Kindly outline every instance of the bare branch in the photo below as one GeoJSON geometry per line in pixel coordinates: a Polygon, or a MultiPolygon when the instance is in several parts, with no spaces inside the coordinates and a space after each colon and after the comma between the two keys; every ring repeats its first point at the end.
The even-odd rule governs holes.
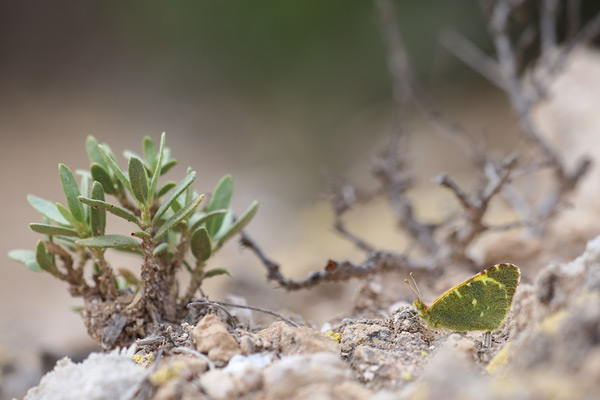
{"type": "Polygon", "coordinates": [[[264,253],[255,242],[246,232],[242,232],[242,245],[255,253],[259,258],[267,269],[268,273],[267,279],[274,281],[287,290],[296,290],[313,287],[326,282],[339,282],[346,281],[353,278],[364,278],[371,275],[387,271],[404,271],[424,269],[434,269],[436,266],[434,262],[418,262],[398,253],[380,251],[371,253],[363,263],[359,264],[355,264],[348,261],[337,262],[330,260],[322,271],[318,271],[311,274],[308,278],[301,280],[293,280],[284,277],[279,270],[279,265],[266,257],[264,253]]]}
{"type": "Polygon", "coordinates": [[[271,315],[285,322],[289,325],[295,327],[299,327],[300,325],[278,313],[274,311],[268,309],[252,306],[236,304],[224,302],[216,301],[200,300],[192,302],[187,305],[188,308],[198,306],[204,306],[208,304],[216,304],[220,306],[237,308],[246,309],[254,311],[260,312],[271,315]]]}
{"type": "Polygon", "coordinates": [[[461,204],[463,208],[467,210],[477,208],[471,201],[466,193],[446,174],[442,174],[435,178],[434,177],[434,182],[450,190],[455,196],[461,204]]]}
{"type": "Polygon", "coordinates": [[[487,79],[492,83],[504,90],[504,82],[498,68],[497,62],[489,57],[470,41],[453,29],[446,29],[440,36],[440,42],[450,53],[454,55],[475,71],[487,79]]]}
{"type": "Polygon", "coordinates": [[[558,0],[542,0],[540,19],[540,32],[542,57],[547,60],[551,60],[556,51],[557,45],[557,32],[556,25],[558,6],[558,0]]]}

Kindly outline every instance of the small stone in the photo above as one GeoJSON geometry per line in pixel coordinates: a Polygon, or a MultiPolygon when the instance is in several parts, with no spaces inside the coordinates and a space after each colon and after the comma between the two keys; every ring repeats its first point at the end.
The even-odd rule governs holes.
{"type": "Polygon", "coordinates": [[[475,343],[471,340],[465,337],[458,334],[453,334],[448,337],[446,345],[454,346],[457,350],[463,351],[467,353],[472,353],[475,348],[475,343]]]}
{"type": "Polygon", "coordinates": [[[236,397],[241,391],[240,386],[235,378],[230,374],[220,369],[216,369],[207,372],[200,377],[200,384],[203,390],[212,398],[218,400],[236,397]]]}
{"type": "Polygon", "coordinates": [[[195,342],[196,348],[199,352],[207,354],[210,359],[214,361],[227,362],[235,355],[240,353],[240,349],[236,340],[228,331],[225,325],[216,315],[208,315],[203,318],[193,330],[192,335],[195,342]]]}
{"type": "Polygon", "coordinates": [[[306,386],[322,383],[327,383],[332,386],[349,379],[350,372],[346,364],[337,356],[328,352],[323,352],[314,354],[300,355],[294,355],[282,358],[264,369],[263,378],[263,385],[265,392],[265,397],[269,399],[287,399],[294,398],[297,390],[306,386]]]}
{"type": "Polygon", "coordinates": [[[342,332],[342,347],[341,349],[343,353],[351,353],[356,346],[363,344],[373,347],[385,349],[390,348],[393,343],[393,336],[390,329],[381,325],[356,323],[358,324],[349,325],[344,328],[342,332]]]}
{"type": "Polygon", "coordinates": [[[283,322],[276,322],[267,328],[257,333],[257,336],[263,340],[263,343],[268,342],[272,343],[272,349],[280,352],[285,355],[302,354],[325,352],[339,354],[339,345],[327,335],[314,329],[307,327],[292,327],[283,322]]]}

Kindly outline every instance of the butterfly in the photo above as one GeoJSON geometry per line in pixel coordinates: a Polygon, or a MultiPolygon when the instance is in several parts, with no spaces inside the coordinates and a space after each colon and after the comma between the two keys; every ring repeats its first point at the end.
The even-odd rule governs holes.
{"type": "Polygon", "coordinates": [[[483,331],[490,332],[500,327],[506,318],[510,309],[513,297],[520,281],[520,270],[516,265],[505,263],[490,267],[448,290],[440,296],[429,306],[424,303],[417,285],[411,273],[415,288],[411,286],[409,282],[405,280],[418,297],[414,304],[421,318],[432,328],[442,327],[456,331],[483,331]]]}

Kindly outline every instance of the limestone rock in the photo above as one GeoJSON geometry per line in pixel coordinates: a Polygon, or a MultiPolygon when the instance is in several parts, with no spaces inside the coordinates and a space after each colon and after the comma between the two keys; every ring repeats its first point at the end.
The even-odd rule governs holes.
{"type": "Polygon", "coordinates": [[[201,320],[193,330],[192,334],[196,347],[199,352],[207,354],[210,359],[216,362],[226,363],[235,355],[240,353],[240,349],[236,340],[228,331],[224,323],[216,315],[207,315],[201,320]]]}
{"type": "Polygon", "coordinates": [[[257,333],[257,336],[265,342],[270,343],[272,349],[284,355],[302,354],[306,354],[322,352],[329,352],[335,354],[339,354],[339,345],[327,335],[314,329],[307,327],[292,327],[283,322],[275,322],[269,327],[257,333]]]}
{"type": "Polygon", "coordinates": [[[29,390],[25,397],[26,400],[44,400],[61,399],[65,400],[88,399],[92,400],[113,399],[130,399],[135,394],[141,383],[147,375],[147,370],[133,361],[133,352],[121,351],[117,349],[108,354],[92,353],[86,360],[79,364],[74,363],[66,357],[58,361],[53,370],[45,375],[38,386],[29,390]]]}

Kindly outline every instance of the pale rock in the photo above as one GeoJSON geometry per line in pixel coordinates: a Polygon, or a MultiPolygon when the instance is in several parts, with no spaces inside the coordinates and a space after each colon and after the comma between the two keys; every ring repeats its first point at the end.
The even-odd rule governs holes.
{"type": "Polygon", "coordinates": [[[30,389],[26,395],[24,400],[52,400],[56,399],[67,400],[72,400],[86,399],[90,400],[117,399],[130,399],[134,395],[142,381],[146,378],[148,371],[143,367],[135,363],[132,358],[134,353],[133,347],[128,351],[121,351],[117,349],[108,354],[96,353],[90,354],[88,358],[81,363],[76,364],[66,357],[58,361],[53,370],[45,375],[38,386],[30,389]]]}
{"type": "Polygon", "coordinates": [[[227,362],[235,355],[240,353],[240,349],[236,340],[228,331],[224,323],[216,316],[211,314],[204,317],[193,330],[192,334],[196,347],[199,352],[207,354],[210,359],[217,362],[227,362]]]}
{"type": "Polygon", "coordinates": [[[370,399],[372,394],[369,390],[356,382],[346,381],[345,382],[335,385],[324,383],[306,386],[298,390],[294,397],[295,400],[357,400],[370,399]]]}
{"type": "Polygon", "coordinates": [[[240,386],[236,378],[229,373],[221,369],[216,369],[207,372],[200,377],[200,385],[205,392],[212,398],[217,400],[233,398],[240,394],[240,386]]]}
{"type": "MultiPolygon", "coordinates": [[[[282,359],[273,363],[264,369],[263,378],[263,386],[265,393],[265,398],[270,399],[286,399],[295,398],[296,392],[302,388],[306,392],[308,386],[320,384],[326,384],[332,387],[350,378],[350,371],[345,363],[337,356],[329,352],[322,352],[318,353],[303,355],[294,355],[282,358],[282,359]]],[[[329,398],[315,396],[311,398],[329,398]]]]}
{"type": "Polygon", "coordinates": [[[391,330],[384,326],[373,324],[356,323],[345,327],[342,332],[341,349],[343,353],[351,353],[356,346],[363,344],[372,347],[386,349],[393,345],[393,334],[391,330]]]}
{"type": "Polygon", "coordinates": [[[271,349],[280,352],[285,355],[302,354],[325,352],[339,354],[339,344],[323,333],[308,327],[292,327],[283,322],[275,322],[269,327],[256,333],[264,342],[271,343],[271,349]]]}
{"type": "Polygon", "coordinates": [[[475,348],[475,344],[474,341],[461,335],[457,334],[453,334],[448,337],[446,344],[444,345],[449,346],[454,346],[455,348],[468,354],[472,354],[475,348]]]}

